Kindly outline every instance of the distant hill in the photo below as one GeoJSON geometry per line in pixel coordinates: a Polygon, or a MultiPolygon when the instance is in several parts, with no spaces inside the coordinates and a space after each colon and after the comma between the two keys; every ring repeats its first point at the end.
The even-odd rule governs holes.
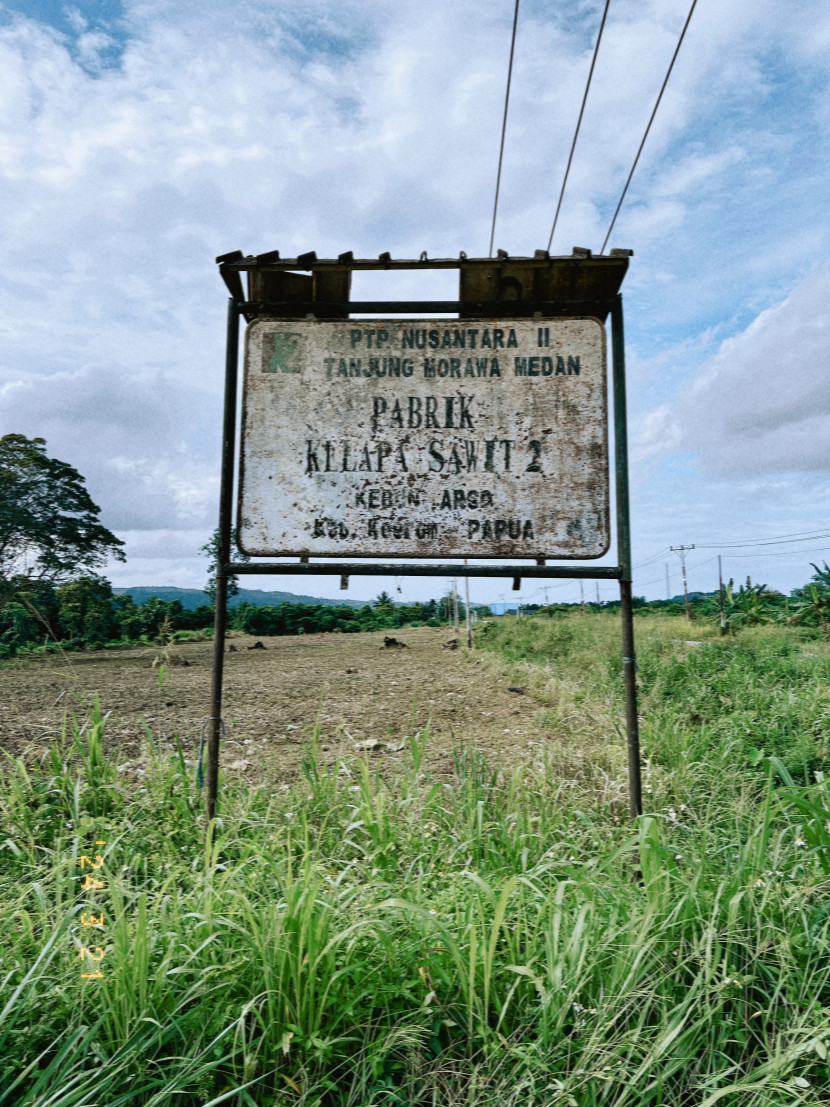
{"type": "MultiPolygon", "coordinates": [[[[367,601],[358,601],[346,599],[332,599],[302,595],[279,591],[267,591],[248,589],[240,589],[238,595],[229,599],[229,606],[234,607],[243,602],[256,606],[270,605],[275,606],[284,603],[360,607],[364,607],[367,601]]],[[[130,594],[137,606],[154,597],[167,602],[178,600],[186,610],[193,610],[199,606],[210,602],[206,594],[201,590],[162,586],[158,587],[138,586],[134,587],[114,587],[112,592],[116,595],[130,594]]]]}

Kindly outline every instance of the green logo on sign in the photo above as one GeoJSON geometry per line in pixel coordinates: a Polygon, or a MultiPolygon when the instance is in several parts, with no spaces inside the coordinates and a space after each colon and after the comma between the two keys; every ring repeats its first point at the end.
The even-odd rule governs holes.
{"type": "Polygon", "coordinates": [[[299,373],[301,368],[295,361],[297,355],[299,334],[288,332],[275,332],[274,334],[265,336],[265,340],[263,352],[263,371],[273,373],[299,373]]]}

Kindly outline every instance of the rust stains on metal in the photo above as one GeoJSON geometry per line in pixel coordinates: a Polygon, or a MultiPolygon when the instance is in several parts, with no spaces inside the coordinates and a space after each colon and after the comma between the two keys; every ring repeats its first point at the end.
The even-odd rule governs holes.
{"type": "Polygon", "coordinates": [[[609,515],[605,329],[597,319],[507,319],[257,320],[247,327],[238,531],[243,550],[257,556],[353,557],[598,558],[609,548],[609,515]]]}

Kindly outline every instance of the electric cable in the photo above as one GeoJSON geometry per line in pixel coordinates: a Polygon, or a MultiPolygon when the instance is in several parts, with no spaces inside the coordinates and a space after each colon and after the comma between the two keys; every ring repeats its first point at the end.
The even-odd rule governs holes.
{"type": "Polygon", "coordinates": [[[798,537],[751,540],[743,543],[724,543],[696,544],[697,548],[721,549],[726,548],[756,548],[771,545],[789,544],[806,542],[830,537],[830,532],[821,531],[819,532],[805,532],[805,537],[798,537]]]}
{"type": "Polygon", "coordinates": [[[671,74],[697,2],[697,0],[693,0],[661,88],[633,163],[604,241],[600,250],[600,255],[604,254],[605,250],[635,171],[671,74]]]}
{"type": "MultiPolygon", "coordinates": [[[[741,542],[695,543],[697,549],[755,549],[769,545],[787,544],[814,541],[830,536],[830,532],[822,529],[803,532],[791,532],[778,536],[751,539],[741,542]]],[[[668,549],[664,549],[634,564],[633,569],[642,568],[668,555],[668,549]]],[[[783,551],[782,553],[789,555],[810,551],[783,551]]],[[[740,555],[735,554],[729,556],[755,556],[753,555],[740,555]]]]}
{"type": "Polygon", "coordinates": [[[672,552],[667,548],[665,548],[657,553],[632,566],[632,569],[636,569],[644,567],[664,557],[668,556],[669,552],[672,552]]]}
{"type": "Polygon", "coordinates": [[[550,251],[567,183],[574,153],[589,92],[602,36],[610,3],[610,0],[606,0],[585,89],[562,184],[547,247],[547,251],[550,251]]]}
{"type": "MultiPolygon", "coordinates": [[[[687,570],[689,574],[707,565],[714,563],[718,558],[712,557],[704,561],[693,564],[689,563],[687,570]]],[[[666,580],[662,576],[652,580],[643,582],[638,580],[635,582],[638,587],[646,587],[652,584],[662,583],[666,580]]]]}
{"type": "Polygon", "coordinates": [[[742,559],[751,558],[764,558],[776,556],[793,556],[799,554],[805,554],[827,552],[830,547],[821,547],[804,550],[794,551],[780,551],[765,553],[739,554],[729,554],[730,558],[738,558],[742,559]]]}
{"type": "Polygon", "coordinates": [[[519,7],[520,0],[515,0],[515,4],[512,31],[505,99],[498,166],[489,250],[489,257],[493,257],[493,249],[502,169],[511,82],[519,7]]]}

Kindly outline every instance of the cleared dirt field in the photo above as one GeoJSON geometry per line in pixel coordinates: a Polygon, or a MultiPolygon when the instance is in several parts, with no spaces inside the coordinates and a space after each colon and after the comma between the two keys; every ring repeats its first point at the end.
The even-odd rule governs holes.
{"type": "MultiPolygon", "coordinates": [[[[442,648],[453,636],[445,629],[421,628],[394,632],[407,648],[383,649],[384,632],[349,635],[324,634],[260,639],[265,649],[249,649],[257,639],[234,635],[226,661],[223,717],[227,728],[221,756],[223,766],[250,779],[289,781],[299,773],[304,747],[319,717],[322,763],[367,752],[373,760],[397,755],[405,736],[431,725],[425,761],[437,774],[452,768],[452,750],[461,743],[484,751],[493,766],[530,760],[545,736],[537,720],[539,706],[530,696],[510,691],[508,676],[493,656],[460,646],[455,651],[442,648]]],[[[44,752],[70,712],[82,716],[95,696],[109,715],[105,746],[123,763],[139,763],[147,748],[145,722],[162,748],[172,748],[177,733],[188,761],[196,757],[209,702],[212,644],[208,641],[177,643],[161,683],[154,662],[160,651],[153,647],[55,655],[19,663],[0,669],[0,746],[10,753],[34,756],[44,752]]]]}

